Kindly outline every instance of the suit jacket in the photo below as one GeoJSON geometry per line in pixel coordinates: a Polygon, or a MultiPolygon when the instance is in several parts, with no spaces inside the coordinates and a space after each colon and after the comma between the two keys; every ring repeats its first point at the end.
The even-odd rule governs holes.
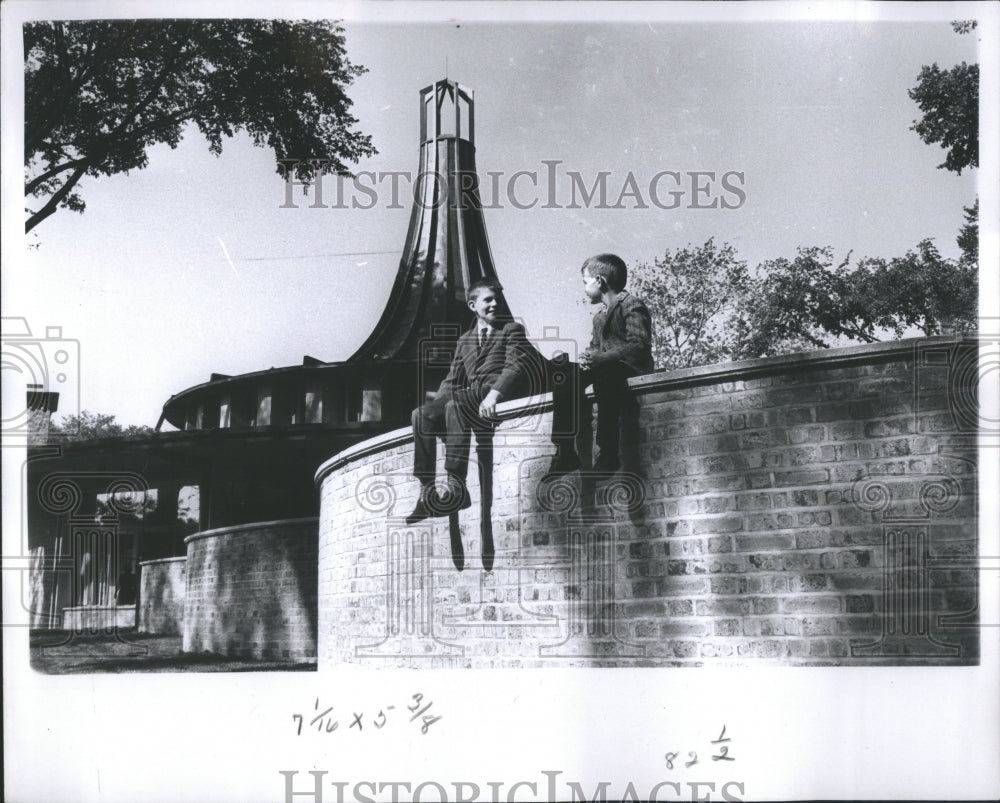
{"type": "Polygon", "coordinates": [[[515,322],[508,322],[501,327],[493,329],[484,347],[480,353],[478,342],[478,323],[459,337],[449,371],[438,390],[437,397],[451,398],[457,390],[470,388],[482,399],[492,389],[498,390],[502,398],[511,398],[525,388],[532,348],[526,337],[524,326],[515,322]]]}
{"type": "Polygon", "coordinates": [[[650,313],[642,300],[624,291],[610,307],[595,314],[593,321],[593,332],[590,349],[597,354],[595,362],[617,361],[627,365],[638,374],[649,373],[654,369],[651,351],[652,326],[650,313]]]}

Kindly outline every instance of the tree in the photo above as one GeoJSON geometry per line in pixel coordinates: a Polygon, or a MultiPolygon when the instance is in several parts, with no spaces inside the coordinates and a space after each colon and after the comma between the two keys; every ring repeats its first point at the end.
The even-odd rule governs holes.
{"type": "Polygon", "coordinates": [[[140,521],[145,519],[157,509],[158,497],[158,489],[134,490],[97,494],[96,517],[98,521],[106,522],[110,519],[115,520],[133,518],[140,521]]]}
{"type": "Polygon", "coordinates": [[[728,325],[739,300],[746,291],[749,278],[746,263],[737,259],[734,249],[729,245],[718,246],[710,239],[700,247],[689,246],[672,252],[668,249],[662,259],[655,259],[652,265],[641,263],[630,271],[629,285],[646,301],[654,320],[653,345],[654,361],[661,367],[680,368],[732,359],[732,355],[737,349],[735,338],[737,331],[728,325]]]}
{"type": "Polygon", "coordinates": [[[76,188],[82,177],[108,175],[144,168],[148,164],[147,148],[159,142],[177,146],[186,126],[192,123],[207,137],[211,153],[221,153],[223,139],[245,130],[256,145],[270,147],[278,158],[297,158],[297,177],[306,182],[320,173],[348,173],[347,163],[375,153],[369,136],[355,131],[346,89],[365,69],[347,60],[342,29],[336,23],[228,19],[220,20],[139,20],[31,22],[24,25],[25,79],[25,196],[44,200],[37,210],[27,210],[26,232],[62,207],[82,212],[85,205],[76,188]]]}
{"type": "Polygon", "coordinates": [[[757,266],[746,293],[741,297],[734,326],[740,333],[740,349],[732,358],[755,358],[797,351],[828,347],[829,343],[825,336],[826,326],[840,318],[840,314],[832,309],[838,302],[837,276],[831,248],[800,248],[794,259],[780,258],[766,261],[757,266]]]}
{"type": "Polygon", "coordinates": [[[895,337],[903,336],[905,327],[913,327],[927,335],[946,334],[967,334],[975,332],[978,326],[978,264],[961,259],[957,262],[942,257],[931,240],[925,240],[903,256],[888,261],[872,260],[866,271],[876,276],[876,282],[868,285],[861,283],[856,292],[862,298],[877,296],[881,299],[882,318],[875,321],[876,325],[892,330],[895,337]]]}
{"type": "Polygon", "coordinates": [[[84,410],[78,415],[64,416],[60,424],[53,423],[49,429],[49,441],[54,442],[74,442],[112,439],[125,440],[135,440],[155,435],[154,428],[143,425],[129,425],[124,427],[116,422],[114,415],[95,413],[84,410]]]}
{"type": "Polygon", "coordinates": [[[831,248],[800,248],[795,260],[780,259],[763,262],[742,306],[736,325],[746,330],[742,357],[767,356],[809,348],[825,348],[838,343],[866,343],[900,338],[917,331],[927,335],[968,333],[976,330],[978,279],[976,266],[943,258],[931,240],[924,240],[903,256],[890,259],[864,258],[852,267],[849,255],[834,268],[831,248]]]}
{"type": "Polygon", "coordinates": [[[901,338],[919,332],[927,335],[971,333],[977,328],[978,275],[976,261],[944,259],[929,239],[899,258],[865,258],[852,265],[850,255],[835,264],[832,247],[800,247],[795,257],[763,261],[751,274],[730,245],[717,246],[711,239],[699,248],[690,246],[633,269],[629,284],[649,304],[654,326],[653,354],[657,366],[673,369],[713,363],[764,357],[834,346],[901,338]]]}
{"type": "Polygon", "coordinates": [[[979,233],[978,220],[978,197],[972,207],[963,207],[965,213],[966,223],[960,230],[956,241],[962,252],[961,263],[974,268],[978,266],[978,237],[979,233]]]}
{"type": "MultiPolygon", "coordinates": [[[[928,144],[938,143],[947,150],[946,160],[939,166],[959,174],[966,166],[978,167],[979,148],[978,133],[978,105],[979,65],[962,63],[949,70],[941,70],[936,63],[923,66],[916,86],[907,93],[916,102],[924,116],[910,127],[928,144]]],[[[973,21],[951,23],[958,34],[968,33],[977,26],[973,21]]]]}

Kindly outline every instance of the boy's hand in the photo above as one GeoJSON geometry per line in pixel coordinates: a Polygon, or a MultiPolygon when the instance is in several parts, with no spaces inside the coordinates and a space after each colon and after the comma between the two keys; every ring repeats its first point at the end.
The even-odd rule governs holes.
{"type": "Polygon", "coordinates": [[[586,370],[591,368],[594,363],[594,353],[591,349],[587,349],[578,355],[578,363],[581,368],[586,370]]]}
{"type": "Polygon", "coordinates": [[[500,399],[500,395],[495,389],[491,389],[479,405],[478,412],[481,417],[489,419],[496,417],[496,406],[500,399]]]}

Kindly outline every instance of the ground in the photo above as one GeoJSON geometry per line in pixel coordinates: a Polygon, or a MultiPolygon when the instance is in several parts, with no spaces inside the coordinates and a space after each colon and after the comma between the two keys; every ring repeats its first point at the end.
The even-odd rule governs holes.
{"type": "Polygon", "coordinates": [[[81,634],[63,630],[32,630],[30,637],[30,665],[35,670],[47,674],[161,672],[234,672],[257,671],[316,671],[316,661],[294,664],[286,662],[231,658],[210,653],[183,653],[181,636],[167,636],[138,633],[133,629],[119,629],[116,633],[81,634]]]}

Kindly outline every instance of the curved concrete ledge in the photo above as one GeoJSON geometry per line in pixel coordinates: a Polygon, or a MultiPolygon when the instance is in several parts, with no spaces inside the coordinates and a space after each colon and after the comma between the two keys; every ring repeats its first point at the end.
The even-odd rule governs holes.
{"type": "Polygon", "coordinates": [[[185,537],[184,544],[207,538],[212,538],[229,535],[248,535],[258,530],[264,530],[314,524],[318,521],[317,517],[301,517],[293,519],[284,519],[249,523],[218,528],[197,532],[185,537]]]}
{"type": "Polygon", "coordinates": [[[694,383],[716,383],[755,378],[762,375],[771,375],[809,370],[814,368],[825,369],[876,363],[881,361],[914,358],[918,348],[952,347],[968,341],[956,336],[937,336],[878,342],[864,345],[796,352],[791,354],[672,370],[662,370],[629,379],[629,384],[639,393],[684,386],[694,383]]]}
{"type": "Polygon", "coordinates": [[[312,660],[316,654],[317,518],[298,518],[221,528],[194,534],[185,539],[187,546],[187,575],[183,622],[183,651],[188,652],[209,652],[228,656],[297,662],[312,660]]]}
{"type": "Polygon", "coordinates": [[[384,666],[661,666],[761,662],[800,664],[976,664],[979,652],[974,578],[955,571],[932,571],[914,556],[974,558],[977,553],[977,474],[974,418],[977,372],[967,370],[977,344],[952,338],[926,338],[651,374],[631,380],[640,401],[642,477],[619,485],[587,507],[579,502],[588,491],[576,473],[555,484],[540,481],[552,453],[547,397],[506,402],[493,453],[493,501],[487,521],[479,519],[482,494],[474,468],[468,482],[473,505],[457,515],[467,568],[458,573],[452,564],[448,520],[432,518],[410,527],[402,519],[414,506],[418,485],[411,475],[413,450],[409,429],[396,430],[337,454],[320,467],[318,664],[350,663],[384,666]],[[488,525],[496,545],[496,566],[486,574],[480,564],[481,531],[488,525]],[[641,500],[627,511],[629,493],[641,500]]]}

